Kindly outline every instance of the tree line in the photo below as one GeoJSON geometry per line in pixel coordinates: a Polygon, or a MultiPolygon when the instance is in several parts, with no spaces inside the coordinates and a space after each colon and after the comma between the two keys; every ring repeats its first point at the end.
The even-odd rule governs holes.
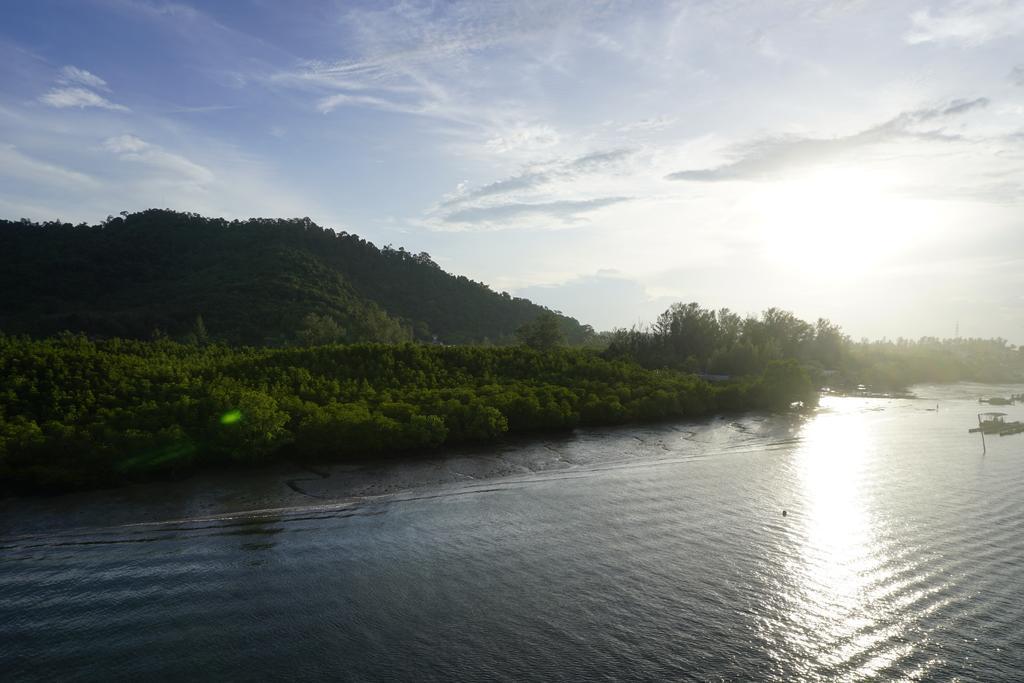
{"type": "Polygon", "coordinates": [[[818,393],[796,361],[773,362],[759,375],[726,384],[712,384],[684,371],[646,369],[631,361],[606,358],[591,350],[562,348],[538,350],[527,347],[447,347],[407,343],[394,345],[366,344],[275,348],[177,342],[173,341],[91,340],[81,335],[65,334],[45,339],[0,335],[0,481],[7,491],[58,491],[109,485],[142,478],[182,475],[210,463],[260,463],[280,459],[321,459],[429,449],[445,445],[496,440],[502,435],[697,416],[754,409],[781,410],[794,401],[814,402],[818,393]]]}
{"type": "Polygon", "coordinates": [[[839,326],[824,318],[809,323],[782,309],[770,308],[756,316],[741,316],[727,309],[713,310],[694,303],[678,303],[671,306],[649,327],[617,330],[611,335],[605,355],[609,358],[634,360],[645,368],[667,368],[710,375],[749,376],[762,372],[770,363],[784,359],[795,359],[817,385],[849,390],[864,384],[880,390],[900,390],[914,383],[963,381],[1002,382],[1024,379],[1024,351],[1000,339],[941,339],[927,337],[919,340],[853,341],[839,326]]]}

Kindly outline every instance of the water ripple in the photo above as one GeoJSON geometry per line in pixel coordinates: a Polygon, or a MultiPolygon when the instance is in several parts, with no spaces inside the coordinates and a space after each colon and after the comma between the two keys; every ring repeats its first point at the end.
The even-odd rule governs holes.
{"type": "Polygon", "coordinates": [[[106,680],[110,678],[340,678],[352,680],[749,679],[776,680],[1019,680],[1024,672],[1024,503],[1024,464],[1018,440],[996,440],[984,457],[965,429],[977,408],[972,398],[936,386],[924,392],[942,412],[924,411],[920,401],[833,400],[809,421],[763,417],[586,433],[554,444],[568,468],[404,493],[312,506],[144,525],[9,537],[0,550],[0,661],[8,677],[20,680],[106,680]],[[588,457],[588,449],[601,449],[600,462],[588,457]]]}

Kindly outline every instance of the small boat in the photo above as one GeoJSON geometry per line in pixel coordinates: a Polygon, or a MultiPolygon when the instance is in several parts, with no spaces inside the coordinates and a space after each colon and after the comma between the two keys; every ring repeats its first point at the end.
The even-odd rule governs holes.
{"type": "Polygon", "coordinates": [[[978,427],[970,428],[968,433],[998,434],[1002,436],[1024,432],[1024,423],[1017,421],[1007,423],[1004,419],[1007,413],[995,412],[987,412],[978,414],[978,427]]]}

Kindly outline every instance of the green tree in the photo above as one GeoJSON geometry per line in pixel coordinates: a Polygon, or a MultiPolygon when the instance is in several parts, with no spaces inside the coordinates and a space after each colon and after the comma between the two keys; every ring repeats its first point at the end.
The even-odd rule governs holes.
{"type": "Polygon", "coordinates": [[[345,340],[346,332],[331,316],[314,313],[309,313],[303,319],[303,325],[298,334],[298,338],[306,345],[321,345],[341,342],[345,340]]]}
{"type": "Polygon", "coordinates": [[[209,339],[208,334],[202,315],[197,315],[193,329],[193,333],[196,339],[196,343],[202,346],[208,343],[209,339]]]}
{"type": "Polygon", "coordinates": [[[561,330],[558,316],[550,311],[544,311],[533,320],[521,326],[516,332],[517,339],[524,345],[539,351],[546,351],[563,344],[565,340],[564,335],[561,330]]]}
{"type": "Polygon", "coordinates": [[[760,381],[760,393],[763,406],[769,410],[780,411],[787,409],[792,402],[801,401],[806,406],[817,405],[818,395],[808,375],[795,359],[773,361],[769,363],[760,381]]]}

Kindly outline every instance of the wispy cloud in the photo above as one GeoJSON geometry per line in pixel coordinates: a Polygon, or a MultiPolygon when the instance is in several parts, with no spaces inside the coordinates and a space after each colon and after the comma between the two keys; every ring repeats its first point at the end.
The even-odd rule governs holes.
{"type": "Polygon", "coordinates": [[[55,88],[40,97],[40,102],[56,108],[82,108],[93,107],[116,111],[130,111],[128,107],[112,102],[106,98],[88,89],[77,87],[65,87],[61,88],[55,88]]]}
{"type": "Polygon", "coordinates": [[[623,171],[625,162],[638,152],[634,149],[614,149],[597,151],[582,155],[528,164],[521,173],[475,188],[460,185],[458,191],[427,211],[425,224],[433,230],[469,230],[486,231],[516,229],[537,230],[558,229],[590,219],[588,214],[632,200],[615,181],[614,175],[623,171]]]}
{"type": "Polygon", "coordinates": [[[99,184],[92,176],[54,164],[31,157],[21,152],[12,145],[6,144],[0,144],[0,175],[20,180],[30,180],[50,186],[82,188],[87,187],[94,187],[99,184]]]}
{"type": "Polygon", "coordinates": [[[492,196],[510,194],[532,189],[542,186],[550,180],[550,176],[543,172],[527,172],[488,184],[473,190],[469,190],[455,196],[443,202],[442,206],[452,206],[492,196]]]}
{"type": "Polygon", "coordinates": [[[1016,0],[957,0],[938,10],[925,9],[914,12],[911,16],[911,27],[904,37],[909,44],[950,42],[973,46],[1024,33],[1024,4],[1016,0]]]}
{"type": "Polygon", "coordinates": [[[106,139],[103,148],[117,155],[121,161],[141,163],[158,172],[169,174],[172,180],[180,180],[201,185],[214,181],[214,173],[203,166],[193,162],[180,155],[167,151],[159,146],[147,142],[133,135],[127,134],[106,139]]]}
{"type": "Polygon", "coordinates": [[[335,61],[308,61],[293,69],[280,70],[265,79],[271,86],[287,88],[299,94],[299,100],[327,115],[349,108],[368,108],[437,121],[440,132],[453,138],[472,140],[475,151],[463,146],[461,152],[475,155],[528,155],[558,146],[563,140],[561,132],[530,107],[526,99],[514,96],[514,90],[524,84],[549,47],[551,39],[565,27],[577,27],[581,19],[602,10],[600,3],[535,0],[529,3],[483,3],[461,0],[439,3],[414,0],[378,8],[354,7],[345,11],[338,25],[348,55],[335,61]],[[497,69],[489,73],[483,65],[497,69]],[[508,88],[500,85],[508,78],[508,88]]]}
{"type": "Polygon", "coordinates": [[[475,189],[465,190],[443,202],[442,207],[450,207],[497,196],[514,195],[541,188],[553,182],[572,180],[584,175],[608,172],[614,169],[634,154],[636,150],[628,149],[618,149],[596,152],[569,159],[531,165],[528,170],[514,176],[487,184],[475,189]]]}
{"type": "Polygon", "coordinates": [[[526,217],[552,221],[561,224],[571,223],[580,219],[582,214],[616,204],[629,201],[630,197],[606,197],[586,200],[564,200],[541,203],[514,203],[468,208],[453,212],[443,218],[444,222],[450,224],[470,224],[477,228],[484,227],[489,228],[502,227],[498,223],[521,219],[526,217]]]}
{"type": "Polygon", "coordinates": [[[731,151],[734,161],[714,167],[677,171],[666,176],[670,180],[699,181],[744,180],[769,177],[782,172],[809,165],[830,163],[870,147],[905,139],[922,139],[936,141],[949,141],[961,139],[958,134],[948,132],[941,123],[946,119],[985,107],[990,103],[986,97],[969,100],[956,100],[943,107],[925,108],[901,113],[890,120],[854,134],[830,138],[820,138],[791,136],[762,138],[736,146],[731,151]]]}
{"type": "Polygon", "coordinates": [[[639,120],[624,124],[618,127],[618,131],[623,133],[659,131],[673,126],[677,124],[679,120],[677,117],[660,116],[639,120]]]}
{"type": "Polygon", "coordinates": [[[1013,68],[1010,73],[1010,78],[1011,82],[1018,86],[1024,87],[1024,65],[1018,65],[1013,68]]]}
{"type": "Polygon", "coordinates": [[[101,90],[109,92],[110,88],[104,79],[84,69],[69,65],[63,67],[59,72],[56,79],[58,85],[40,97],[39,101],[52,107],[59,108],[87,108],[91,107],[115,111],[130,111],[128,107],[111,101],[102,95],[98,94],[95,90],[101,90]]]}
{"type": "Polygon", "coordinates": [[[109,91],[109,88],[105,80],[94,74],[86,70],[70,65],[62,68],[57,82],[66,85],[77,85],[84,86],[95,89],[105,90],[109,91]]]}
{"type": "Polygon", "coordinates": [[[321,98],[316,104],[317,111],[326,114],[331,112],[340,107],[347,106],[361,106],[402,113],[422,113],[419,109],[407,105],[382,98],[366,95],[355,95],[344,93],[340,93],[321,98]]]}

